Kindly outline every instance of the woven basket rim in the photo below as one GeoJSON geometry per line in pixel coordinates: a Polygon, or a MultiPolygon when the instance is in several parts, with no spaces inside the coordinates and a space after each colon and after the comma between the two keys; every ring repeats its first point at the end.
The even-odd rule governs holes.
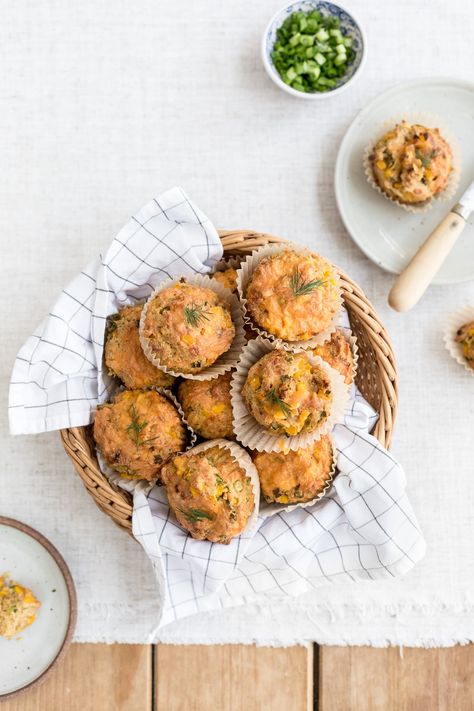
{"type": "MultiPolygon", "coordinates": [[[[378,421],[372,432],[382,444],[388,448],[391,442],[397,412],[398,398],[398,377],[395,357],[389,336],[376,311],[359,286],[341,269],[335,265],[340,276],[343,293],[344,304],[348,312],[352,330],[357,337],[359,348],[358,372],[356,381],[365,397],[373,404],[377,400],[378,421]]],[[[130,534],[132,527],[132,496],[111,482],[100,470],[89,426],[64,429],[60,432],[64,448],[86,488],[98,507],[118,525],[130,534]]],[[[246,254],[268,243],[291,243],[287,240],[270,234],[248,230],[220,230],[219,234],[224,250],[224,255],[246,254]]]]}

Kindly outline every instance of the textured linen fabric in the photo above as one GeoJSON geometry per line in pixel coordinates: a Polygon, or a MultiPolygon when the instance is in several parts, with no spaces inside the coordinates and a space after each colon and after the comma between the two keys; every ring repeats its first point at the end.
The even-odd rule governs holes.
{"type": "Polygon", "coordinates": [[[368,38],[368,59],[360,79],[341,96],[310,103],[287,96],[270,82],[261,65],[259,46],[264,27],[283,0],[246,1],[200,0],[185,5],[164,0],[84,0],[80,3],[20,1],[6,5],[0,31],[0,54],[6,70],[0,80],[0,236],[2,248],[1,435],[0,512],[37,527],[59,548],[70,566],[78,591],[77,641],[142,642],[149,639],[159,613],[155,577],[144,551],[95,507],[64,453],[57,432],[13,438],[8,434],[7,393],[14,357],[66,285],[109,244],[111,238],[148,197],[180,183],[218,227],[261,230],[307,244],[340,265],[361,287],[378,311],[394,343],[400,378],[400,398],[392,452],[406,472],[407,490],[427,542],[427,555],[404,578],[323,585],[300,596],[201,613],[164,626],[154,638],[171,643],[250,642],[292,644],[310,639],[329,644],[376,644],[447,645],[474,640],[473,521],[474,491],[473,378],[448,355],[442,341],[443,323],[451,312],[474,301],[473,283],[432,287],[412,312],[397,315],[385,305],[393,278],[368,260],[350,239],[338,215],[333,188],[334,165],[340,140],[352,119],[370,100],[399,82],[439,74],[472,80],[474,21],[471,0],[347,0],[348,9],[357,13],[368,38]]]}

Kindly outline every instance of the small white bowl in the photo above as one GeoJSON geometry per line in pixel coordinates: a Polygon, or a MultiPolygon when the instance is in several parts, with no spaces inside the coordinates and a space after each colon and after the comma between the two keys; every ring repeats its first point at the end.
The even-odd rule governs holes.
{"type": "Polygon", "coordinates": [[[367,52],[367,44],[366,37],[361,25],[352,14],[339,5],[323,0],[300,0],[284,7],[276,13],[270,21],[263,35],[261,50],[264,67],[272,81],[287,93],[298,98],[312,100],[321,100],[341,93],[359,76],[365,63],[367,52]],[[353,39],[352,48],[356,55],[354,60],[348,67],[347,73],[339,79],[337,86],[324,92],[309,93],[296,90],[285,83],[274,66],[271,56],[276,39],[277,31],[288,16],[297,11],[309,12],[316,10],[324,16],[337,17],[340,21],[340,28],[343,35],[349,34],[353,39]]]}

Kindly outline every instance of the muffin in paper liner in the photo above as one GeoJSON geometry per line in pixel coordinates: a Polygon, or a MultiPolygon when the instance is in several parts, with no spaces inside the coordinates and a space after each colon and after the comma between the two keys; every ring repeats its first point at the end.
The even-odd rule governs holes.
{"type": "MultiPolygon", "coordinates": [[[[229,269],[233,268],[237,272],[242,262],[246,256],[243,255],[239,256],[223,257],[214,267],[213,271],[208,275],[213,279],[217,272],[224,272],[229,269]]],[[[233,293],[237,293],[237,287],[231,292],[233,293]]]]}
{"type": "Polygon", "coordinates": [[[238,443],[223,439],[214,439],[202,443],[194,447],[188,449],[182,454],[189,456],[201,452],[216,446],[225,448],[229,450],[233,458],[244,470],[246,474],[250,479],[253,492],[255,505],[253,511],[240,535],[252,531],[256,526],[258,519],[260,504],[260,484],[256,468],[253,463],[249,454],[238,443]]]}
{"type": "MultiPolygon", "coordinates": [[[[286,341],[258,327],[253,321],[247,310],[247,301],[245,297],[245,293],[249,280],[262,258],[286,251],[292,251],[298,253],[312,252],[311,248],[291,242],[275,245],[267,245],[256,250],[248,256],[237,271],[237,277],[238,291],[246,323],[263,338],[273,343],[276,347],[280,347],[290,351],[296,352],[310,349],[315,346],[320,344],[327,340],[340,323],[340,312],[342,308],[342,291],[339,287],[339,308],[329,327],[310,339],[303,341],[286,341]]],[[[339,274],[333,264],[334,276],[339,286],[339,274]]]]}
{"type": "MultiPolygon", "coordinates": [[[[358,359],[358,350],[357,339],[352,333],[351,328],[341,325],[336,328],[342,332],[346,340],[349,344],[351,350],[352,358],[352,365],[350,373],[350,383],[345,383],[347,387],[350,387],[355,381],[357,373],[358,359]]],[[[337,370],[336,367],[332,369],[337,370]]],[[[325,360],[324,358],[321,359],[325,360]]]]}
{"type": "MultiPolygon", "coordinates": [[[[119,473],[113,469],[107,464],[96,444],[95,449],[101,471],[105,474],[110,482],[116,486],[132,494],[138,485],[143,490],[148,490],[152,488],[156,485],[156,481],[149,481],[137,478],[130,478],[119,473]]],[[[169,399],[175,406],[181,419],[187,430],[188,435],[187,437],[188,443],[185,451],[192,448],[197,440],[197,436],[185,418],[181,405],[173,393],[169,389],[154,387],[147,390],[154,390],[169,399]]],[[[127,389],[123,387],[118,387],[115,392],[114,395],[127,389]]],[[[182,453],[178,451],[176,454],[182,453]]]]}
{"type": "Polygon", "coordinates": [[[444,329],[443,339],[446,347],[451,356],[474,377],[474,369],[470,367],[463,354],[462,345],[455,340],[457,331],[463,326],[474,321],[474,306],[465,306],[449,316],[444,329]]]}
{"type": "Polygon", "coordinates": [[[231,380],[231,396],[234,430],[237,440],[244,446],[259,452],[282,452],[295,451],[309,446],[324,434],[329,434],[337,422],[341,421],[349,395],[349,387],[345,384],[342,376],[318,356],[305,352],[311,363],[322,368],[330,381],[333,398],[330,414],[322,425],[313,431],[293,436],[273,435],[256,421],[249,411],[241,393],[249,371],[250,367],[266,354],[275,349],[274,345],[267,340],[259,338],[248,342],[243,351],[239,362],[231,380]]]}
{"type": "Polygon", "coordinates": [[[431,209],[435,200],[448,200],[453,197],[458,187],[461,173],[461,164],[459,144],[448,127],[436,115],[428,113],[408,112],[399,117],[387,119],[380,125],[376,136],[366,146],[363,152],[363,168],[368,184],[386,199],[410,213],[417,214],[425,213],[431,209]],[[446,188],[441,192],[423,203],[413,204],[404,203],[385,193],[374,178],[370,156],[378,140],[392,128],[403,120],[411,124],[419,124],[429,128],[437,128],[442,136],[449,145],[452,152],[452,170],[446,188]]]}
{"type": "Polygon", "coordinates": [[[165,372],[176,377],[182,377],[186,379],[205,380],[213,379],[235,367],[243,347],[246,342],[244,327],[243,313],[237,296],[224,287],[217,281],[205,275],[194,275],[164,281],[155,289],[146,302],[141,315],[140,324],[140,341],[145,354],[154,365],[165,372]],[[201,287],[213,290],[219,297],[229,305],[235,330],[235,335],[229,350],[220,355],[214,363],[198,373],[191,374],[174,371],[162,364],[144,336],[144,327],[147,309],[154,297],[164,289],[183,281],[194,286],[201,287]]]}
{"type": "Polygon", "coordinates": [[[312,506],[324,497],[330,489],[336,472],[337,458],[337,453],[331,438],[332,448],[332,465],[327,477],[324,487],[314,498],[308,501],[289,504],[282,504],[274,502],[270,503],[266,502],[262,495],[262,502],[260,506],[260,515],[264,517],[269,517],[284,511],[290,511],[297,508],[308,508],[312,506]]]}

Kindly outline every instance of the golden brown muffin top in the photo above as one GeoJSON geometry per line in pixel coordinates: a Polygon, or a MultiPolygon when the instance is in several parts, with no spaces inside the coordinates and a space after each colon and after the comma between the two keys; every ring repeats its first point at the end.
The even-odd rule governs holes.
{"type": "Polygon", "coordinates": [[[313,354],[320,357],[332,367],[338,371],[343,377],[346,384],[352,383],[353,369],[353,356],[350,344],[347,340],[342,329],[336,329],[331,335],[329,339],[322,344],[311,350],[313,354]]]}
{"type": "Polygon", "coordinates": [[[95,441],[108,465],[126,478],[153,480],[157,479],[162,465],[174,454],[185,449],[186,443],[186,428],[174,404],[164,396],[153,390],[143,391],[131,391],[127,390],[118,394],[113,402],[102,405],[97,408],[93,431],[95,441]]]}
{"type": "Polygon", "coordinates": [[[455,340],[462,345],[462,353],[470,368],[474,369],[474,321],[464,325],[457,331],[455,340]]]}
{"type": "Polygon", "coordinates": [[[214,446],[202,452],[174,457],[170,462],[163,467],[161,474],[167,493],[170,506],[174,512],[179,523],[196,539],[228,544],[231,539],[242,533],[254,509],[255,503],[251,482],[244,469],[236,462],[228,449],[221,446],[214,446]]]}
{"type": "Polygon", "coordinates": [[[0,578],[0,636],[10,639],[30,625],[35,621],[37,611],[40,606],[40,603],[31,590],[10,579],[8,574],[4,573],[0,578]]]}
{"type": "Polygon", "coordinates": [[[104,351],[105,364],[110,374],[118,377],[128,389],[155,387],[170,387],[174,381],[174,377],[165,373],[154,366],[145,355],[140,344],[139,333],[139,327],[140,317],[143,309],[143,305],[123,307],[118,313],[111,317],[107,330],[104,351]]]}
{"type": "Polygon", "coordinates": [[[402,121],[380,139],[376,144],[370,158],[375,180],[383,191],[389,196],[402,203],[413,204],[425,202],[446,188],[452,168],[452,150],[437,128],[427,128],[418,124],[411,125],[406,121],[402,121]]]}
{"type": "Polygon", "coordinates": [[[324,435],[309,447],[286,453],[280,452],[263,453],[256,452],[253,459],[259,475],[262,494],[268,503],[292,504],[301,502],[312,501],[324,488],[329,478],[333,463],[333,452],[331,440],[328,436],[324,435]]]}
{"type": "Polygon", "coordinates": [[[279,338],[289,341],[306,341],[328,328],[340,307],[339,289],[333,266],[320,255],[310,252],[297,253],[288,248],[274,255],[263,257],[250,278],[245,292],[248,313],[256,326],[279,338]]]}
{"type": "Polygon", "coordinates": [[[292,436],[313,431],[322,425],[329,415],[333,400],[329,378],[321,366],[311,363],[306,353],[294,353],[279,349],[275,349],[262,357],[250,368],[242,392],[243,397],[251,414],[270,434],[292,436]]]}
{"type": "Polygon", "coordinates": [[[211,289],[191,285],[183,280],[158,292],[148,304],[144,320],[142,337],[162,364],[173,371],[188,374],[198,373],[215,362],[218,358],[230,348],[235,334],[235,328],[232,321],[230,307],[211,289]]]}
{"type": "Polygon", "coordinates": [[[212,278],[216,280],[233,293],[237,291],[237,273],[236,268],[230,267],[222,271],[217,271],[212,274],[212,278]]]}
{"type": "Polygon", "coordinates": [[[196,433],[206,439],[234,439],[232,410],[230,392],[231,373],[225,373],[211,380],[198,381],[194,380],[183,380],[180,384],[178,390],[178,397],[184,412],[185,418],[196,433]]]}

